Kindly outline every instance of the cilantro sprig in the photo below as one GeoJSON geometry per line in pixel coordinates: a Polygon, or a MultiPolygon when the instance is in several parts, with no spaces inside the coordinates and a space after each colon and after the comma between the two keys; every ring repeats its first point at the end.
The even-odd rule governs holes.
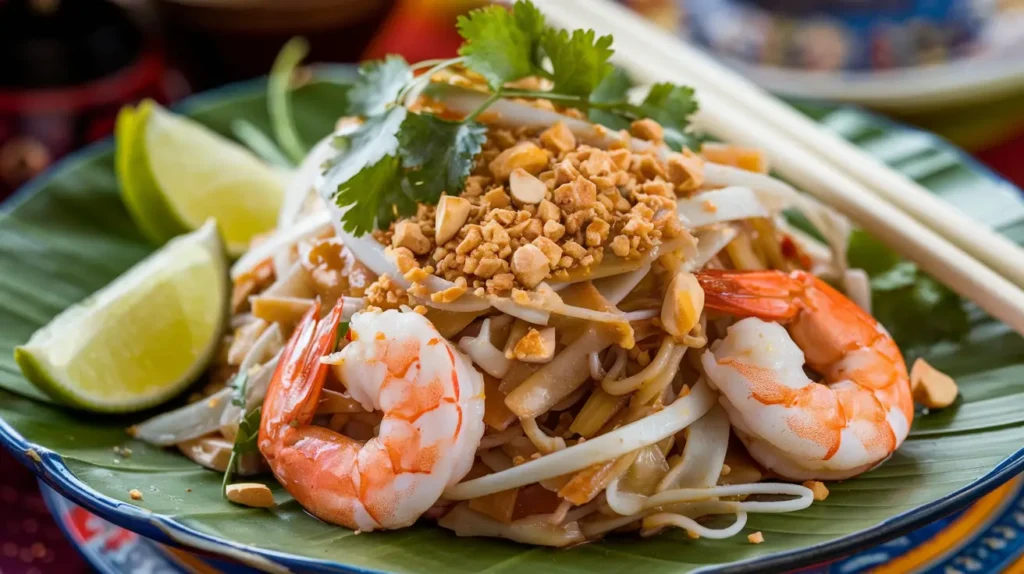
{"type": "MultiPolygon", "coordinates": [[[[224,492],[238,466],[238,457],[258,451],[258,439],[262,410],[262,405],[259,405],[244,414],[239,424],[232,450],[222,481],[222,492],[224,492]]],[[[235,406],[245,409],[248,381],[248,375],[240,372],[229,384],[233,390],[231,403],[235,406]]]]}
{"type": "Polygon", "coordinates": [[[612,36],[597,36],[593,30],[560,31],[547,25],[543,15],[530,0],[518,0],[510,11],[496,5],[472,11],[458,19],[458,30],[464,41],[457,58],[436,63],[427,73],[415,78],[414,70],[398,55],[362,65],[359,80],[349,91],[349,114],[366,118],[356,132],[335,139],[335,148],[347,151],[325,165],[325,182],[335,190],[334,201],[347,209],[342,221],[346,230],[359,235],[387,226],[397,218],[414,214],[418,203],[435,204],[443,193],[459,193],[486,139],[486,128],[475,119],[501,97],[542,98],[584,111],[592,121],[621,130],[637,119],[653,118],[664,126],[668,144],[677,148],[687,143],[685,131],[697,107],[691,88],[669,84],[656,84],[641,104],[634,104],[627,98],[631,84],[625,74],[611,65],[612,36]],[[459,121],[426,112],[410,114],[402,104],[427,83],[433,72],[457,63],[485,78],[492,96],[478,109],[459,121]],[[528,77],[549,79],[551,90],[527,90],[509,87],[512,82],[528,77]]]}

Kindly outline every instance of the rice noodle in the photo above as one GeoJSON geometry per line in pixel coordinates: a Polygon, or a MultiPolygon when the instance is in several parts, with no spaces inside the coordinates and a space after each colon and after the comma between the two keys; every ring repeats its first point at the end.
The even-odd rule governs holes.
{"type": "Polygon", "coordinates": [[[482,438],[478,447],[478,451],[496,448],[505,444],[519,437],[523,436],[523,430],[521,426],[511,426],[503,431],[492,434],[485,434],[482,438]]]}
{"type": "Polygon", "coordinates": [[[494,472],[500,472],[508,469],[514,466],[511,458],[499,449],[494,448],[479,452],[478,455],[481,461],[494,472]]]}
{"type": "Polygon", "coordinates": [[[459,341],[458,346],[473,362],[484,371],[494,377],[499,379],[505,376],[512,364],[503,351],[496,348],[491,342],[491,318],[483,320],[479,334],[474,337],[464,337],[459,341]]]}
{"type": "Polygon", "coordinates": [[[661,527],[666,526],[674,526],[685,529],[689,533],[708,539],[724,539],[732,537],[742,531],[747,521],[747,512],[740,511],[736,513],[736,521],[729,527],[722,529],[711,529],[700,524],[693,519],[679,514],[665,513],[659,513],[643,518],[643,525],[642,536],[647,536],[661,527]]]}
{"type": "Polygon", "coordinates": [[[296,298],[301,299],[312,299],[315,295],[308,271],[301,263],[295,262],[284,273],[277,275],[277,280],[256,297],[296,298]]]}
{"type": "Polygon", "coordinates": [[[613,305],[617,305],[639,285],[651,270],[651,266],[649,263],[636,270],[605,278],[594,281],[594,286],[601,295],[607,301],[613,305]]]}
{"type": "Polygon", "coordinates": [[[689,347],[685,346],[676,346],[672,351],[663,369],[656,375],[652,378],[644,382],[637,390],[632,399],[633,404],[645,404],[650,402],[671,385],[671,383],[678,373],[684,356],[689,347]]]}
{"type": "Polygon", "coordinates": [[[679,198],[676,203],[676,212],[687,226],[693,228],[699,228],[714,224],[767,216],[769,212],[750,188],[737,186],[732,186],[699,193],[687,198],[679,198]]]}
{"type": "Polygon", "coordinates": [[[323,211],[305,217],[289,227],[280,229],[250,249],[231,267],[230,274],[231,279],[235,280],[253,269],[265,260],[272,258],[279,253],[290,251],[292,247],[301,241],[321,234],[330,229],[331,223],[330,213],[323,211]]]}
{"type": "Polygon", "coordinates": [[[646,382],[657,376],[667,365],[676,347],[671,337],[663,337],[661,345],[658,352],[653,360],[639,372],[631,376],[622,379],[614,380],[606,377],[601,384],[603,389],[611,395],[624,395],[637,389],[646,382]]]}
{"type": "Polygon", "coordinates": [[[738,232],[733,226],[719,226],[714,228],[702,230],[697,233],[697,255],[693,258],[685,261],[683,267],[684,271],[694,272],[703,268],[735,238],[738,232]]]}
{"type": "Polygon", "coordinates": [[[588,362],[590,370],[590,375],[592,379],[597,380],[603,379],[607,375],[601,363],[600,352],[593,352],[588,355],[588,362]]]}
{"type": "Polygon", "coordinates": [[[310,195],[316,195],[316,186],[322,170],[322,166],[336,151],[332,144],[335,137],[349,134],[358,129],[359,125],[354,123],[344,126],[335,132],[324,137],[314,146],[296,169],[284,192],[284,199],[278,217],[277,228],[281,230],[293,227],[298,219],[307,200],[310,195]]]}
{"type": "Polygon", "coordinates": [[[721,406],[717,405],[700,419],[684,431],[686,435],[686,441],[679,463],[672,467],[657,486],[656,492],[677,488],[705,488],[714,486],[718,480],[729,444],[730,423],[725,412],[721,406]]]}
{"type": "Polygon", "coordinates": [[[565,449],[501,472],[466,481],[448,488],[444,496],[453,500],[464,500],[541,481],[580,470],[594,464],[615,458],[673,435],[691,424],[705,414],[714,405],[715,397],[706,384],[698,383],[689,394],[678,399],[662,410],[639,420],[565,449]]]}
{"type": "Polygon", "coordinates": [[[550,318],[550,314],[547,310],[529,307],[524,306],[510,299],[498,297],[490,297],[490,305],[502,312],[532,324],[537,325],[547,325],[550,318]]]}
{"type": "Polygon", "coordinates": [[[543,454],[548,454],[562,450],[566,448],[566,442],[560,437],[552,437],[546,434],[538,425],[535,418],[525,418],[520,421],[523,430],[525,434],[539,451],[543,454]]]}
{"type": "Polygon", "coordinates": [[[129,434],[138,439],[155,446],[168,446],[206,435],[217,430],[220,425],[221,414],[230,403],[233,390],[228,386],[212,395],[177,409],[160,414],[128,429],[129,434]]]}
{"type": "Polygon", "coordinates": [[[457,536],[483,536],[504,538],[526,544],[541,546],[563,547],[584,542],[584,537],[577,522],[567,522],[563,524],[551,524],[545,515],[543,520],[516,521],[506,525],[470,509],[467,504],[459,504],[454,507],[438,521],[439,525],[455,532],[457,536]]]}
{"type": "Polygon", "coordinates": [[[621,347],[616,347],[612,350],[616,355],[615,361],[605,374],[605,378],[611,380],[616,380],[624,371],[628,361],[628,355],[626,350],[621,347]]]}
{"type": "Polygon", "coordinates": [[[521,418],[535,417],[548,411],[553,406],[574,391],[589,378],[588,357],[590,353],[602,351],[613,343],[615,336],[606,329],[591,327],[554,357],[551,361],[535,372],[509,393],[506,399],[506,405],[521,418]]]}
{"type": "Polygon", "coordinates": [[[626,318],[629,322],[648,320],[660,316],[661,312],[660,308],[656,309],[646,309],[628,312],[624,313],[626,318]]]}
{"type": "Polygon", "coordinates": [[[734,167],[710,163],[705,163],[705,186],[745,186],[751,188],[758,196],[759,201],[775,214],[789,207],[798,209],[824,237],[831,248],[836,269],[840,277],[846,268],[846,251],[851,225],[845,217],[809,195],[802,194],[788,184],[768,175],[749,171],[734,167]]]}
{"type": "Polygon", "coordinates": [[[872,313],[870,280],[867,273],[862,269],[847,269],[844,275],[845,294],[868,314],[872,313]]]}

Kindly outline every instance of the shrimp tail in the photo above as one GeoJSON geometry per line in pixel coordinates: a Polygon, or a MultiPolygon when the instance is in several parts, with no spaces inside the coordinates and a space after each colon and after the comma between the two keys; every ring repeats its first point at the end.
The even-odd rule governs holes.
{"type": "Polygon", "coordinates": [[[704,292],[704,305],[710,309],[742,317],[756,317],[769,321],[787,322],[795,318],[807,305],[802,296],[814,280],[813,276],[798,270],[788,274],[777,271],[737,271],[709,270],[697,273],[697,280],[704,292]]]}
{"type": "MultiPolygon", "coordinates": [[[[288,343],[282,352],[278,367],[270,383],[263,408],[259,438],[259,445],[269,445],[276,442],[282,430],[308,425],[316,412],[319,395],[324,384],[329,366],[321,363],[320,358],[330,353],[336,345],[338,325],[342,316],[343,306],[341,300],[334,306],[329,314],[318,321],[321,306],[319,299],[301,319],[288,343]]],[[[268,447],[264,452],[264,456],[273,457],[268,447]]]]}

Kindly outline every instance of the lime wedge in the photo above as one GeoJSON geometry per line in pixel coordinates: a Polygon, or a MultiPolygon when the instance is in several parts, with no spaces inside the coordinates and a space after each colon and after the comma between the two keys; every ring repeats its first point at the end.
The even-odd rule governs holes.
{"type": "Polygon", "coordinates": [[[33,334],[26,344],[15,349],[15,359],[27,379],[62,402],[88,410],[103,412],[123,412],[140,410],[157,404],[179,393],[203,371],[218,345],[227,314],[229,282],[227,276],[227,263],[215,221],[211,220],[195,232],[176,238],[87,299],[67,309],[33,334]]]}
{"type": "Polygon", "coordinates": [[[273,229],[284,197],[284,178],[278,171],[263,162],[245,148],[192,120],[172,113],[149,100],[133,110],[129,107],[119,114],[116,129],[117,146],[115,162],[123,198],[140,229],[154,242],[162,243],[177,235],[196,229],[211,217],[216,219],[229,251],[234,257],[243,254],[253,237],[273,229]]]}

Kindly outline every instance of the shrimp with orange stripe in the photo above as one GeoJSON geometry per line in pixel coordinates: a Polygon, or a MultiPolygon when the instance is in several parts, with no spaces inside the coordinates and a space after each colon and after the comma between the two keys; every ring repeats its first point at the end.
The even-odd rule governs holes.
{"type": "Polygon", "coordinates": [[[330,361],[349,394],[369,411],[383,411],[378,436],[362,443],[330,429],[311,425],[330,365],[320,360],[334,350],[342,310],[340,302],[326,317],[318,320],[319,302],[303,318],[283,352],[265,399],[258,445],[280,483],[304,508],[322,520],[362,531],[399,528],[411,525],[439,499],[444,489],[458,482],[471,469],[483,431],[483,382],[480,373],[420,314],[395,310],[358,313],[352,317],[345,347],[330,361]]]}
{"type": "Polygon", "coordinates": [[[874,318],[822,280],[804,271],[704,271],[697,275],[708,308],[745,318],[729,327],[727,335],[702,356],[702,364],[711,383],[723,394],[721,400],[731,423],[755,460],[778,475],[797,480],[815,479],[836,480],[858,475],[887,459],[906,438],[914,414],[909,378],[902,355],[895,341],[874,318]],[[811,380],[804,371],[804,363],[823,377],[821,383],[811,380]]]}

